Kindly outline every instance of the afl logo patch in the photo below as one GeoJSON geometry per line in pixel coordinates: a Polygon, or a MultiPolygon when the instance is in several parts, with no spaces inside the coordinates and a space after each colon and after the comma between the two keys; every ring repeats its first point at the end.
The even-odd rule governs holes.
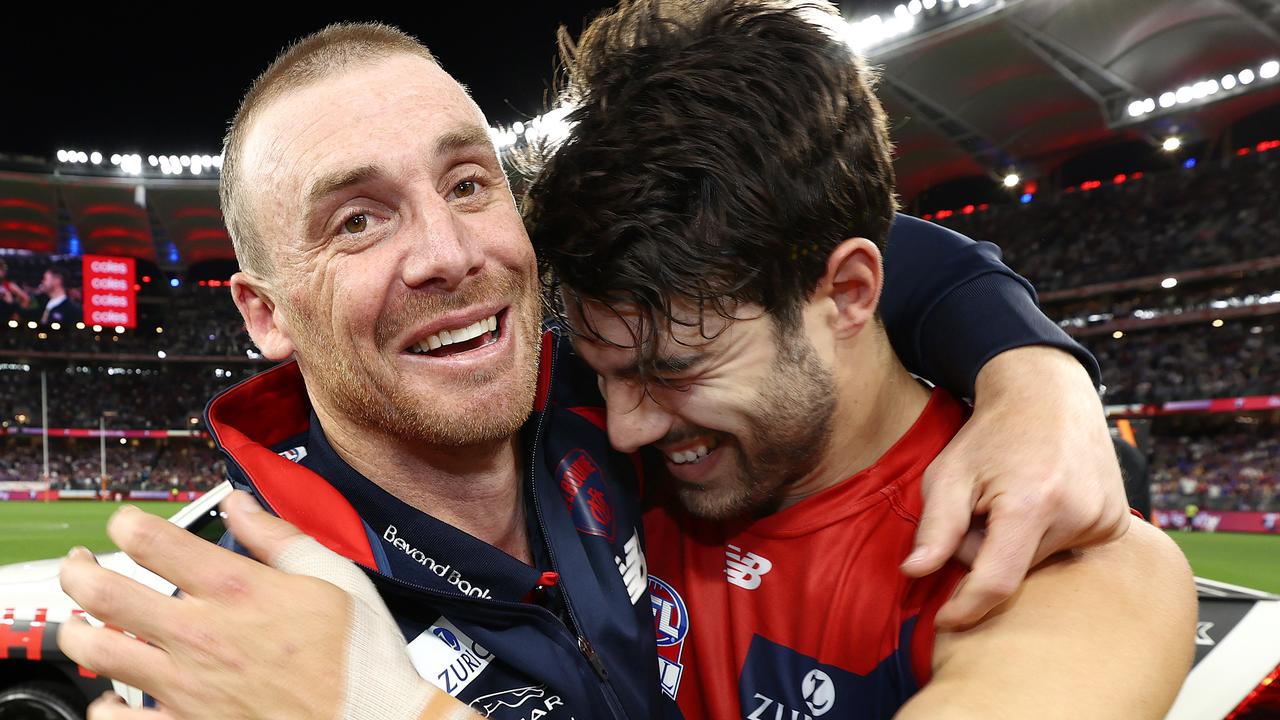
{"type": "Polygon", "coordinates": [[[608,499],[602,471],[592,457],[580,448],[569,452],[559,464],[556,474],[562,495],[569,509],[576,527],[581,533],[602,537],[613,543],[616,535],[613,509],[608,499]]]}
{"type": "Polygon", "coordinates": [[[676,699],[684,667],[681,662],[684,641],[688,634],[690,625],[686,605],[679,593],[669,584],[650,574],[648,584],[651,600],[658,656],[660,686],[663,692],[672,699],[676,699]]]}

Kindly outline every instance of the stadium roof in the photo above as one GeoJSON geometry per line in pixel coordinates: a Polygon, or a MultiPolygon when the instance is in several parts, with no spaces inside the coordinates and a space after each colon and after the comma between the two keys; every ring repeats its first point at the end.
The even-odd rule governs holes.
{"type": "Polygon", "coordinates": [[[1271,0],[1005,0],[978,4],[941,25],[906,34],[894,42],[868,49],[869,58],[882,67],[881,95],[894,124],[900,187],[905,198],[950,179],[985,173],[1001,174],[1010,167],[1046,172],[1086,146],[1118,139],[1162,135],[1172,131],[1210,139],[1236,120],[1280,100],[1280,78],[1263,77],[1267,62],[1280,58],[1280,6],[1271,0]],[[1170,107],[1161,106],[1166,92],[1176,98],[1170,107]],[[1246,85],[1239,79],[1244,70],[1253,80],[1246,85]]]}

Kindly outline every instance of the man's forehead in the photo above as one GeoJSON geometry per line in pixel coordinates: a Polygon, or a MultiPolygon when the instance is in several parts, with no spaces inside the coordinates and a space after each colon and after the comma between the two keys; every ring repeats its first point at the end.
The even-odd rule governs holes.
{"type": "Polygon", "coordinates": [[[362,64],[317,80],[277,98],[259,112],[247,136],[241,162],[246,174],[294,197],[305,190],[314,179],[347,168],[376,164],[393,165],[397,158],[416,154],[418,163],[434,146],[438,136],[464,125],[486,126],[482,114],[460,84],[436,65],[424,58],[403,54],[362,64]]]}

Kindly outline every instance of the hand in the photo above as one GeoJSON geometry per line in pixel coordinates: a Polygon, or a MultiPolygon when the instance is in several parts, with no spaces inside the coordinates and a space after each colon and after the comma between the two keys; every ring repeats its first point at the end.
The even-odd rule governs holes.
{"type": "Polygon", "coordinates": [[[234,493],[223,505],[228,526],[239,542],[277,570],[213,545],[161,519],[125,506],[108,522],[108,535],[129,557],[183,589],[183,596],[165,596],[99,566],[86,549],[76,547],[64,562],[61,575],[62,588],[91,615],[147,641],[76,620],[60,626],[59,647],[72,659],[95,672],[134,686],[156,698],[161,710],[132,709],[106,696],[91,706],[90,720],[140,720],[162,718],[354,719],[439,717],[448,718],[475,717],[468,709],[418,676],[406,652],[403,637],[370,581],[356,566],[264,511],[245,493],[234,493]]]}
{"type": "Polygon", "coordinates": [[[1118,539],[1127,529],[1128,503],[1101,404],[1085,369],[1071,356],[1056,349],[1032,346],[1006,351],[987,362],[977,378],[973,416],[925,472],[923,489],[925,506],[914,550],[902,567],[904,573],[918,578],[938,570],[963,545],[973,554],[972,569],[935,618],[939,629],[954,629],[975,623],[1014,593],[1030,569],[1054,553],[1118,539]],[[985,535],[971,531],[971,516],[985,516],[985,535]]]}

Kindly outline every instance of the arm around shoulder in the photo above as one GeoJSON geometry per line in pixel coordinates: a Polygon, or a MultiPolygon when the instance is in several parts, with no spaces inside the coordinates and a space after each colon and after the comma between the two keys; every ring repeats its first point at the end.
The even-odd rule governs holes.
{"type": "Polygon", "coordinates": [[[1181,551],[1162,531],[1133,517],[1129,531],[1115,541],[1070,554],[1055,556],[1035,569],[1017,593],[978,624],[963,631],[938,633],[933,658],[933,679],[899,712],[898,718],[1103,718],[1162,718],[1174,700],[1192,661],[1197,600],[1191,571],[1181,551]]]}

